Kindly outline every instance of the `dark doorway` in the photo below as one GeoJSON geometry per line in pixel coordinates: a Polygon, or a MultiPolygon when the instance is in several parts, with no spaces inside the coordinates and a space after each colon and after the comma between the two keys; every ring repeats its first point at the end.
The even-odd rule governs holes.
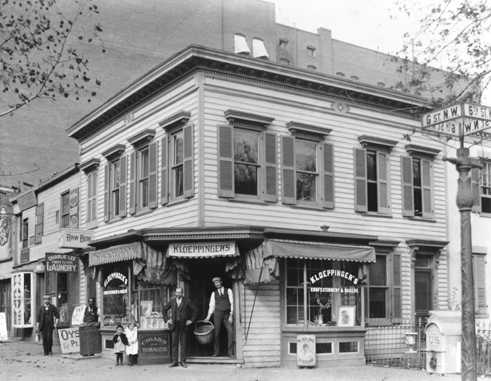
{"type": "MultiPolygon", "coordinates": [[[[221,277],[225,288],[232,288],[232,281],[225,275],[225,268],[226,260],[221,259],[199,260],[194,260],[189,263],[189,273],[190,277],[189,288],[189,297],[196,306],[198,311],[197,320],[201,320],[205,319],[208,311],[210,296],[215,288],[211,280],[215,276],[221,277]]],[[[213,343],[207,344],[198,343],[191,331],[189,335],[188,356],[211,356],[213,352],[213,343]]],[[[220,347],[225,351],[226,345],[226,331],[222,330],[220,339],[221,343],[220,347]]]]}
{"type": "Polygon", "coordinates": [[[416,255],[415,266],[415,310],[416,318],[427,318],[429,315],[429,311],[433,308],[432,303],[432,286],[433,282],[432,269],[432,257],[428,255],[416,255]]]}

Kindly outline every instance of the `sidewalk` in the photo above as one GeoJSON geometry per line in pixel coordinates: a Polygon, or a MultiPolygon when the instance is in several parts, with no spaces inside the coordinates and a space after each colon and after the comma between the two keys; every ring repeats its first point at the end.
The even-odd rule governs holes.
{"type": "Polygon", "coordinates": [[[130,381],[142,380],[149,381],[165,380],[174,381],[199,381],[203,380],[222,381],[294,381],[298,380],[319,381],[347,381],[355,380],[400,381],[420,380],[425,381],[456,381],[461,379],[459,375],[447,375],[443,377],[428,374],[419,370],[414,370],[368,366],[351,368],[307,369],[294,369],[274,368],[260,369],[242,368],[226,365],[191,365],[187,368],[170,368],[166,365],[144,365],[131,367],[127,366],[115,367],[113,357],[105,355],[100,357],[75,360],[63,357],[59,354],[47,357],[42,355],[42,348],[40,344],[23,342],[0,343],[0,380],[5,381],[17,380],[22,381],[26,380],[53,381],[57,380],[84,381],[100,381],[107,380],[130,381]]]}

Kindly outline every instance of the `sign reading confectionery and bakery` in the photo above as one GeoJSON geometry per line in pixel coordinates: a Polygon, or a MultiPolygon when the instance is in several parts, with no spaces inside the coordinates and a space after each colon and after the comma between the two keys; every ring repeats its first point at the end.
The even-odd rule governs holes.
{"type": "Polygon", "coordinates": [[[87,248],[89,243],[92,238],[92,231],[88,230],[74,229],[64,229],[60,232],[59,241],[59,248],[87,248]]]}
{"type": "Polygon", "coordinates": [[[70,254],[60,253],[46,253],[46,272],[78,272],[78,257],[74,255],[70,254]]]}
{"type": "Polygon", "coordinates": [[[237,256],[238,252],[234,241],[222,241],[218,242],[196,242],[174,243],[169,245],[167,255],[171,257],[189,258],[208,257],[220,257],[237,256]]]}
{"type": "Polygon", "coordinates": [[[354,294],[359,293],[359,288],[356,286],[359,285],[360,280],[354,275],[346,271],[338,269],[325,269],[314,274],[309,277],[311,286],[309,288],[310,292],[314,292],[318,293],[320,292],[339,293],[354,294]],[[326,287],[317,286],[316,283],[323,279],[330,277],[336,277],[344,279],[352,283],[354,285],[352,286],[326,287]]]}

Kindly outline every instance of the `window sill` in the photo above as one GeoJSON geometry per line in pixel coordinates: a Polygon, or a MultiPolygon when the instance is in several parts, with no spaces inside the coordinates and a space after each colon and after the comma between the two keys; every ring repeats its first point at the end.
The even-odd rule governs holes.
{"type": "Polygon", "coordinates": [[[154,209],[152,208],[153,209],[148,208],[144,208],[144,209],[137,210],[133,216],[133,217],[137,217],[151,213],[154,209]]]}
{"type": "Polygon", "coordinates": [[[359,214],[370,217],[387,218],[393,218],[392,214],[387,214],[376,212],[358,212],[359,214]]]}
{"type": "Polygon", "coordinates": [[[235,198],[228,198],[227,201],[231,202],[244,203],[255,204],[266,205],[270,204],[265,201],[258,198],[237,197],[235,198]]]}
{"type": "Polygon", "coordinates": [[[98,226],[98,225],[97,221],[93,221],[91,222],[90,222],[86,224],[86,228],[90,230],[96,229],[98,226]]]}
{"type": "MultiPolygon", "coordinates": [[[[406,219],[417,221],[426,222],[435,223],[437,222],[436,219],[432,218],[421,217],[417,216],[405,216],[406,219]]],[[[491,218],[491,213],[490,216],[491,218]]]]}
{"type": "Polygon", "coordinates": [[[285,326],[281,329],[283,333],[287,333],[310,332],[347,332],[345,331],[354,332],[365,332],[366,328],[359,326],[348,327],[328,326],[311,326],[307,327],[301,326],[295,327],[297,326],[285,326]]]}
{"type": "Polygon", "coordinates": [[[194,197],[185,198],[187,197],[180,197],[180,198],[169,201],[165,206],[169,207],[172,206],[184,203],[188,201],[194,197]]]}
{"type": "Polygon", "coordinates": [[[314,203],[310,204],[305,203],[301,203],[299,204],[294,204],[289,206],[296,209],[307,209],[312,210],[325,211],[330,210],[322,207],[317,204],[314,203]]]}
{"type": "Polygon", "coordinates": [[[117,216],[110,218],[107,222],[106,220],[106,224],[110,224],[118,222],[122,220],[123,218],[119,216],[117,216]]]}
{"type": "Polygon", "coordinates": [[[367,327],[390,326],[399,324],[403,321],[400,319],[396,319],[378,318],[373,318],[369,319],[366,319],[365,323],[367,327]]]}

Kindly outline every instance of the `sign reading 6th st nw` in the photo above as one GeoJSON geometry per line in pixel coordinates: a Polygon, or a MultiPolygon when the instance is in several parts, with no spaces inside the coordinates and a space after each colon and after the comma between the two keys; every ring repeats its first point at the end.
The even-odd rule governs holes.
{"type": "Polygon", "coordinates": [[[476,134],[491,127],[491,107],[472,104],[464,103],[451,106],[425,114],[422,116],[422,127],[425,131],[458,137],[476,134]]]}

